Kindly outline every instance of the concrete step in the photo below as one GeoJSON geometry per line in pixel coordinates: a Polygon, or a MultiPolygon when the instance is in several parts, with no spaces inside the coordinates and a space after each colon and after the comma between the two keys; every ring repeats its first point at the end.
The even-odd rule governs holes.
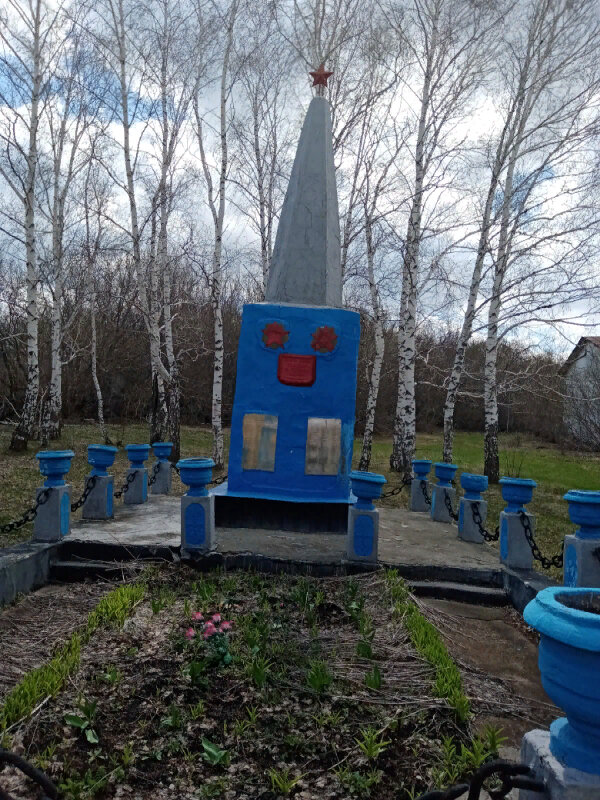
{"type": "Polygon", "coordinates": [[[510,605],[510,597],[504,590],[496,587],[482,586],[445,581],[408,581],[414,595],[439,599],[452,600],[478,605],[493,606],[505,606],[510,605]]]}
{"type": "Polygon", "coordinates": [[[99,579],[113,580],[118,579],[125,575],[131,575],[131,571],[140,571],[151,559],[146,559],[142,562],[131,561],[121,562],[116,561],[112,562],[91,560],[55,560],[50,567],[49,580],[63,583],[84,581],[86,579],[99,579]]]}

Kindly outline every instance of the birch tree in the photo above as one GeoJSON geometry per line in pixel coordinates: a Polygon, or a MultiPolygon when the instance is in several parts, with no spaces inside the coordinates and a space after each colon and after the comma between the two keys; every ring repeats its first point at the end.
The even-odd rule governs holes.
{"type": "Polygon", "coordinates": [[[218,469],[222,469],[224,462],[224,443],[222,423],[222,401],[224,354],[222,297],[224,274],[223,251],[223,241],[227,196],[226,192],[229,166],[229,103],[232,86],[230,70],[234,44],[234,30],[240,7],[240,0],[231,0],[222,17],[224,32],[223,47],[220,60],[219,89],[219,104],[216,116],[217,143],[215,149],[215,166],[209,157],[207,127],[208,112],[204,109],[200,92],[200,80],[193,98],[193,106],[195,118],[195,132],[206,193],[206,200],[212,220],[214,239],[210,277],[210,289],[213,318],[214,348],[211,422],[213,435],[213,459],[218,469]]]}
{"type": "MultiPolygon", "coordinates": [[[[499,470],[490,465],[498,462],[496,435],[492,433],[497,423],[497,391],[493,389],[497,345],[498,297],[502,290],[509,221],[515,190],[523,197],[523,187],[514,187],[514,171],[521,156],[528,159],[547,156],[542,152],[546,144],[553,150],[553,159],[560,159],[562,154],[586,129],[589,136],[591,129],[581,121],[589,106],[590,90],[598,80],[589,70],[589,59],[596,37],[593,26],[574,48],[575,39],[570,38],[572,24],[581,32],[581,19],[589,19],[589,4],[580,4],[576,12],[571,13],[570,3],[555,3],[548,0],[537,0],[521,11],[523,25],[512,30],[503,44],[493,85],[502,87],[498,94],[502,101],[494,106],[499,122],[498,131],[484,142],[484,152],[492,152],[494,156],[487,166],[489,177],[479,223],[480,229],[466,307],[452,370],[447,383],[444,411],[444,461],[452,461],[454,411],[464,364],[466,348],[479,312],[486,303],[488,298],[478,299],[482,279],[490,265],[488,256],[493,245],[491,239],[495,229],[501,264],[495,270],[488,329],[489,356],[486,360],[489,379],[487,397],[489,440],[491,447],[488,469],[493,476],[499,470]],[[560,99],[549,99],[556,90],[560,99]],[[579,69],[585,77],[583,83],[577,73],[579,69]],[[563,148],[559,143],[564,135],[563,148]]],[[[528,191],[533,190],[538,178],[528,183],[528,191]]],[[[537,176],[543,179],[543,169],[537,176]]]]}
{"type": "Polygon", "coordinates": [[[62,422],[62,388],[63,342],[77,316],[77,309],[73,309],[70,319],[63,320],[63,302],[66,283],[69,279],[67,252],[70,244],[65,241],[67,230],[76,228],[80,217],[80,203],[78,197],[82,187],[78,182],[94,153],[97,140],[102,133],[101,110],[106,98],[106,88],[96,76],[92,92],[92,78],[97,66],[92,59],[93,47],[84,32],[85,19],[80,12],[76,17],[71,17],[63,29],[65,41],[69,44],[64,49],[53,80],[53,92],[46,105],[43,117],[46,151],[42,156],[39,170],[40,224],[48,232],[49,254],[43,276],[51,295],[51,308],[50,383],[43,416],[44,439],[56,439],[60,434],[62,422]]]}
{"type": "Polygon", "coordinates": [[[526,68],[516,129],[507,158],[502,183],[497,193],[497,225],[494,240],[490,245],[492,260],[491,289],[488,308],[484,376],[484,409],[485,413],[484,470],[492,482],[499,479],[497,358],[499,336],[505,336],[520,324],[533,322],[543,308],[550,319],[553,309],[581,301],[593,294],[594,279],[585,255],[598,223],[583,162],[591,139],[597,132],[596,94],[600,85],[595,56],[600,40],[600,31],[592,3],[558,3],[542,0],[530,8],[523,56],[515,66],[526,68]]]}
{"type": "Polygon", "coordinates": [[[36,423],[39,392],[38,309],[39,282],[40,278],[37,260],[36,201],[40,132],[40,120],[47,98],[60,43],[55,34],[63,4],[51,7],[41,0],[25,2],[18,0],[7,0],[0,19],[0,155],[0,174],[17,204],[17,210],[11,206],[2,210],[2,229],[16,245],[24,247],[26,274],[26,343],[27,359],[25,396],[19,421],[12,434],[10,449],[17,451],[26,449],[28,440],[33,436],[36,423]]]}
{"type": "Polygon", "coordinates": [[[245,42],[238,58],[241,63],[239,71],[238,93],[241,109],[233,121],[234,149],[232,156],[232,178],[240,196],[239,200],[232,198],[232,202],[242,211],[258,234],[260,266],[260,289],[263,297],[269,273],[276,225],[285,190],[283,176],[288,174],[293,137],[289,111],[291,103],[289,93],[290,51],[277,31],[273,16],[256,16],[249,14],[240,21],[243,25],[243,34],[237,37],[245,42]]]}
{"type": "Polygon", "coordinates": [[[427,229],[424,223],[424,215],[428,201],[435,202],[447,181],[461,148],[461,143],[451,130],[465,114],[467,101],[472,100],[482,80],[490,57],[487,40],[496,20],[488,8],[459,0],[413,0],[406,12],[392,3],[385,7],[386,16],[409,56],[404,75],[405,87],[412,96],[406,113],[413,118],[414,132],[410,149],[412,177],[412,194],[404,244],[404,256],[398,332],[398,392],[390,467],[409,476],[415,445],[416,427],[415,384],[415,342],[420,272],[419,252],[427,229]]]}

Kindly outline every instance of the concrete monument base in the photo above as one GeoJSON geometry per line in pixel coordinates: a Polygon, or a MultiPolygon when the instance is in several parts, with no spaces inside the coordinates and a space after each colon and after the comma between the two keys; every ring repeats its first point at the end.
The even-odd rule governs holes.
{"type": "Polygon", "coordinates": [[[113,505],[114,479],[112,475],[108,476],[96,476],[96,481],[82,508],[82,518],[92,520],[113,519],[113,505]]]}
{"type": "Polygon", "coordinates": [[[148,472],[146,468],[128,468],[127,477],[134,474],[134,478],[128,485],[128,490],[123,495],[124,505],[138,505],[146,502],[148,494],[148,472]]]}
{"type": "Polygon", "coordinates": [[[473,505],[477,505],[481,516],[481,520],[482,526],[485,522],[487,517],[487,502],[480,500],[473,500],[462,497],[459,502],[458,537],[465,541],[480,543],[484,543],[484,538],[473,518],[473,505]]]}
{"type": "Polygon", "coordinates": [[[563,766],[552,754],[550,750],[550,732],[541,730],[533,730],[524,735],[521,747],[521,761],[531,767],[537,779],[545,782],[546,790],[544,794],[520,789],[519,800],[587,800],[598,800],[600,796],[600,775],[586,772],[572,768],[563,766]]]}
{"type": "Polygon", "coordinates": [[[208,552],[214,549],[216,544],[215,529],[215,499],[213,495],[197,497],[184,495],[181,499],[181,553],[183,558],[194,553],[208,552]]]}
{"type": "MultiPolygon", "coordinates": [[[[501,511],[500,516],[500,553],[501,561],[508,567],[516,569],[533,569],[533,557],[531,549],[526,537],[519,513],[501,511]]],[[[535,532],[535,517],[527,513],[533,534],[535,532]]]]}
{"type": "Polygon", "coordinates": [[[162,461],[158,463],[155,479],[151,487],[151,493],[154,495],[163,495],[170,494],[172,486],[172,471],[170,462],[166,461],[162,461]]]}
{"type": "Polygon", "coordinates": [[[564,585],[571,587],[600,587],[600,539],[594,538],[584,538],[574,535],[565,535],[564,540],[564,585]]]}
{"type": "MultiPolygon", "coordinates": [[[[70,532],[71,496],[71,485],[65,484],[64,486],[52,487],[49,495],[44,504],[38,507],[34,523],[33,540],[41,542],[54,542],[59,541],[70,532]]],[[[36,491],[36,500],[44,492],[46,487],[39,487],[36,491]]]]}
{"type": "MultiPolygon", "coordinates": [[[[425,498],[422,485],[422,480],[418,478],[412,478],[411,485],[410,510],[418,512],[429,512],[430,507],[425,498]]],[[[431,494],[429,482],[425,480],[425,490],[430,497],[431,494]]]]}
{"type": "Polygon", "coordinates": [[[445,502],[445,496],[449,497],[453,508],[456,501],[456,489],[435,485],[433,485],[431,495],[431,510],[430,508],[431,518],[435,521],[447,523],[453,521],[445,502]]]}
{"type": "Polygon", "coordinates": [[[346,559],[352,562],[360,562],[377,563],[378,553],[379,513],[377,509],[372,510],[360,509],[353,506],[348,509],[348,527],[346,559]]]}

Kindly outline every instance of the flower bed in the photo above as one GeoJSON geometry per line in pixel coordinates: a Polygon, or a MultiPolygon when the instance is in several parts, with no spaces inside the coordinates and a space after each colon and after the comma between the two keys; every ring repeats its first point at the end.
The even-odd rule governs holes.
{"type": "Polygon", "coordinates": [[[460,674],[432,627],[426,623],[396,574],[319,581],[299,578],[238,573],[200,577],[182,568],[156,571],[146,577],[146,598],[119,630],[101,627],[81,650],[79,669],[59,694],[10,731],[10,747],[23,749],[59,786],[66,800],[89,797],[176,800],[207,798],[346,798],[351,797],[410,798],[435,785],[446,785],[471,770],[496,751],[499,741],[494,730],[473,739],[460,674]]]}

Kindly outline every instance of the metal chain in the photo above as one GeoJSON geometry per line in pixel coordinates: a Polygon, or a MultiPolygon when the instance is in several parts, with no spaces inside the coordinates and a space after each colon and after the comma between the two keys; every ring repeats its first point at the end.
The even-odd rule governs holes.
{"type": "Polygon", "coordinates": [[[446,490],[444,492],[444,502],[450,516],[454,521],[458,521],[459,515],[454,510],[452,506],[452,502],[450,496],[446,490]]]}
{"type": "Polygon", "coordinates": [[[526,539],[531,549],[534,560],[539,561],[544,569],[548,569],[552,566],[559,568],[563,568],[563,563],[564,553],[562,552],[550,558],[544,556],[538,546],[534,538],[529,517],[524,511],[520,510],[519,515],[524,531],[526,539]]]}
{"type": "Polygon", "coordinates": [[[427,483],[425,480],[421,480],[420,485],[421,490],[425,501],[428,506],[431,506],[431,499],[428,493],[427,488],[427,483]]]}
{"type": "Polygon", "coordinates": [[[391,497],[392,496],[399,495],[404,487],[412,483],[412,478],[405,477],[400,485],[394,488],[387,492],[383,492],[381,495],[381,498],[391,497]]]}
{"type": "Polygon", "coordinates": [[[160,461],[157,461],[154,466],[152,472],[152,473],[148,481],[148,486],[152,486],[155,482],[157,478],[159,470],[160,470],[160,461]]]}
{"type": "Polygon", "coordinates": [[[497,541],[500,535],[500,531],[499,526],[496,527],[494,535],[484,528],[478,502],[472,502],[471,506],[473,522],[477,525],[478,529],[484,540],[488,542],[497,541]]]}
{"type": "Polygon", "coordinates": [[[34,505],[30,508],[18,519],[4,524],[0,526],[0,534],[9,533],[22,527],[31,522],[36,518],[39,507],[46,503],[53,489],[49,487],[43,490],[38,496],[34,505]]]}
{"type": "Polygon", "coordinates": [[[208,483],[207,485],[219,485],[227,481],[228,476],[227,474],[225,475],[220,477],[208,483]]]}
{"type": "MultiPolygon", "coordinates": [[[[44,791],[41,800],[58,800],[59,795],[55,786],[45,774],[21,757],[8,751],[0,750],[0,771],[5,765],[9,765],[17,769],[38,785],[44,791]]],[[[6,798],[6,800],[12,800],[12,796],[0,788],[0,798],[6,798]]]]}
{"type": "Polygon", "coordinates": [[[84,490],[80,498],[75,502],[71,504],[71,511],[73,512],[83,506],[89,495],[96,484],[97,480],[97,476],[93,475],[88,477],[84,490]]]}
{"type": "Polygon", "coordinates": [[[170,467],[175,471],[178,476],[180,475],[180,471],[178,467],[174,463],[170,462],[170,467]]]}
{"type": "Polygon", "coordinates": [[[468,793],[468,800],[478,800],[484,796],[488,796],[493,800],[505,800],[513,789],[523,789],[529,792],[542,793],[546,791],[545,783],[537,779],[532,768],[522,763],[513,763],[501,760],[496,760],[484,764],[475,771],[467,783],[456,784],[446,789],[431,791],[419,796],[418,800],[457,800],[468,793]],[[499,788],[494,789],[488,788],[487,795],[483,795],[486,790],[484,784],[492,778],[499,780],[501,784],[499,788]]]}
{"type": "Polygon", "coordinates": [[[132,472],[127,476],[126,481],[118,491],[113,493],[115,498],[119,498],[128,491],[130,484],[134,481],[136,476],[136,472],[132,472]]]}

